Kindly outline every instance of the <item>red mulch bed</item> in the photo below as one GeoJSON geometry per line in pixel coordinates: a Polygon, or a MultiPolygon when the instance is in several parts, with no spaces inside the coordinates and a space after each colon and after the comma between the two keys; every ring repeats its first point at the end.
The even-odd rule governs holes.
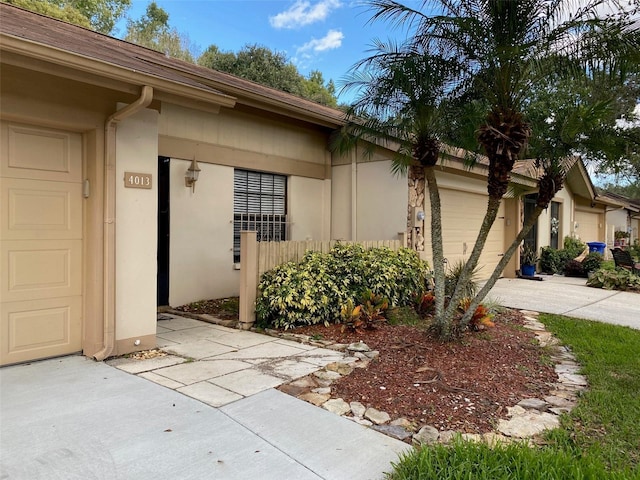
{"type": "Polygon", "coordinates": [[[356,370],[332,385],[332,397],[341,398],[348,402],[357,401],[388,413],[393,419],[403,417],[419,425],[428,424],[442,430],[452,430],[470,433],[482,433],[492,431],[498,418],[505,418],[506,407],[515,405],[521,399],[548,395],[552,383],[558,380],[552,365],[542,359],[543,350],[537,345],[531,332],[522,328],[523,318],[518,311],[510,311],[495,316],[496,327],[479,332],[468,332],[459,341],[444,343],[431,336],[423,327],[381,325],[374,329],[358,333],[341,330],[342,325],[318,325],[293,329],[294,333],[319,336],[323,339],[344,343],[363,341],[373,350],[378,350],[381,354],[365,368],[356,370]]]}

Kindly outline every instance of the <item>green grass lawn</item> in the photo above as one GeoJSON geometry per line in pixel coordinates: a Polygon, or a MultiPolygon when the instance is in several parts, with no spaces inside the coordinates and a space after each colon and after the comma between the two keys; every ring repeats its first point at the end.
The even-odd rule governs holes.
{"type": "Polygon", "coordinates": [[[546,446],[532,448],[523,444],[505,445],[491,449],[485,445],[459,441],[450,446],[435,446],[418,449],[402,458],[388,477],[393,480],[445,479],[512,479],[516,480],[537,479],[559,480],[564,479],[640,479],[640,331],[627,328],[554,315],[541,314],[540,319],[563,343],[571,348],[589,381],[589,389],[580,396],[578,405],[571,413],[562,417],[562,427],[548,433],[546,446]]]}

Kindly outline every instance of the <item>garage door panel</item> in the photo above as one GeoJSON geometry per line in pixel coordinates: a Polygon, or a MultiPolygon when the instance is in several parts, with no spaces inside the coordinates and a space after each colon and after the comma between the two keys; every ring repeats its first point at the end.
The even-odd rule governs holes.
{"type": "Polygon", "coordinates": [[[81,165],[82,157],[81,137],[75,133],[14,123],[3,123],[2,128],[2,142],[3,156],[8,160],[2,163],[1,175],[5,177],[38,179],[72,182],[80,182],[82,171],[81,165]]]}
{"type": "Polygon", "coordinates": [[[81,297],[77,296],[25,302],[5,302],[0,309],[0,318],[2,326],[2,363],[7,364],[81,351],[81,309],[82,301],[81,297]]]}
{"type": "Polygon", "coordinates": [[[599,241],[599,232],[600,214],[591,212],[575,211],[575,221],[577,225],[576,232],[580,240],[584,242],[590,242],[599,241]]]}
{"type": "Polygon", "coordinates": [[[0,239],[40,239],[44,237],[53,239],[68,238],[78,238],[82,233],[82,203],[76,200],[81,198],[81,183],[33,181],[21,179],[3,179],[0,187],[2,202],[2,225],[0,229],[0,239]]]}
{"type": "MultiPolygon", "coordinates": [[[[442,218],[443,232],[443,242],[444,254],[451,265],[460,260],[466,260],[470,255],[474,245],[485,214],[488,201],[486,195],[448,189],[441,189],[442,218]]],[[[489,277],[504,252],[504,204],[501,204],[497,218],[488,236],[483,252],[480,257],[478,275],[483,280],[489,277]]]]}
{"type": "Polygon", "coordinates": [[[53,298],[59,296],[69,296],[80,295],[82,290],[81,275],[82,240],[32,241],[3,241],[1,249],[2,255],[0,264],[1,276],[0,292],[4,301],[21,301],[33,298],[53,298]]]}
{"type": "Polygon", "coordinates": [[[76,133],[12,123],[2,122],[0,126],[1,137],[0,150],[0,365],[9,364],[77,352],[82,349],[82,259],[83,255],[82,152],[82,136],[76,133]]]}

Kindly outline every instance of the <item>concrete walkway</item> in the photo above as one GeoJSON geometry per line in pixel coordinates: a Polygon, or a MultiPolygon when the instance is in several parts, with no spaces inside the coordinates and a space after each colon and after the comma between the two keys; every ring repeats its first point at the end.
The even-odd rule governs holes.
{"type": "Polygon", "coordinates": [[[499,279],[487,297],[506,307],[558,314],[630,327],[636,329],[640,329],[640,294],[636,293],[606,290],[586,286],[586,279],[582,278],[542,275],[543,281],[520,279],[499,279]]]}
{"type": "Polygon", "coordinates": [[[235,329],[169,314],[160,314],[157,325],[157,343],[168,355],[146,359],[130,358],[120,358],[107,361],[109,365],[175,390],[215,407],[219,407],[310,374],[332,362],[345,361],[345,354],[336,351],[303,344],[252,332],[235,329]]]}
{"type": "Polygon", "coordinates": [[[0,369],[1,479],[137,479],[224,479],[299,480],[381,479],[401,452],[409,450],[409,445],[273,389],[276,385],[307,375],[330,362],[342,359],[341,353],[253,333],[236,330],[178,317],[159,321],[158,340],[172,355],[140,359],[115,359],[108,362],[115,367],[78,356],[67,357],[0,369]]]}

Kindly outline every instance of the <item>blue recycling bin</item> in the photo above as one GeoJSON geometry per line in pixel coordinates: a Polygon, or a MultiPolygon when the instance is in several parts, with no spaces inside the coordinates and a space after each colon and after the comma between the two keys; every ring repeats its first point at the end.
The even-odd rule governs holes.
{"type": "Polygon", "coordinates": [[[600,242],[587,242],[587,244],[589,248],[589,252],[596,252],[602,255],[604,255],[606,246],[606,243],[600,242]]]}

